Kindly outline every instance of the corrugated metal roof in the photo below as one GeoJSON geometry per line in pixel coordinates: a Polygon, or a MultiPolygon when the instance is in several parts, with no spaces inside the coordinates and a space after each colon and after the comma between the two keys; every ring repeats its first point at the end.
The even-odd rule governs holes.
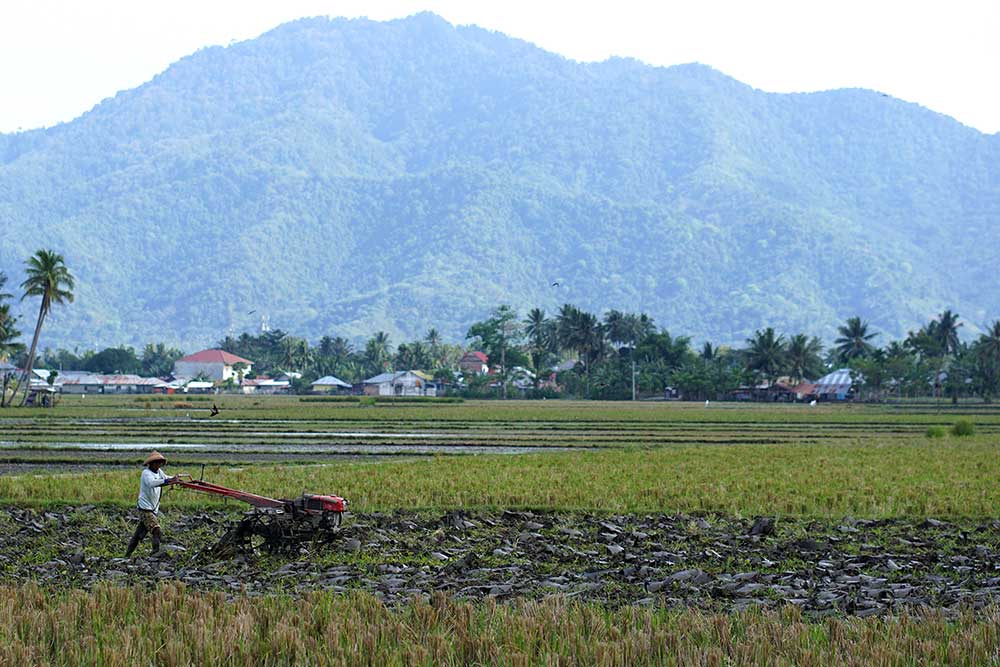
{"type": "Polygon", "coordinates": [[[334,376],[330,375],[331,376],[325,376],[312,383],[312,386],[336,386],[350,388],[351,385],[334,376]]]}
{"type": "Polygon", "coordinates": [[[164,386],[168,384],[157,378],[147,378],[128,374],[110,375],[78,374],[68,377],[57,376],[55,383],[59,385],[104,386],[164,386]]]}
{"type": "Polygon", "coordinates": [[[382,373],[372,377],[365,380],[364,381],[365,384],[379,384],[392,381],[400,374],[392,372],[388,372],[386,373],[382,373]]]}
{"type": "Polygon", "coordinates": [[[850,389],[853,384],[853,380],[851,376],[851,370],[846,368],[833,371],[815,382],[815,393],[820,394],[846,394],[850,389]]]}

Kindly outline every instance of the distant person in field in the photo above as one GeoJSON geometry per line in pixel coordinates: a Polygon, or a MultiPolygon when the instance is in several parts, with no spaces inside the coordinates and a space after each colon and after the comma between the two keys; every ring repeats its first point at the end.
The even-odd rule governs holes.
{"type": "Polygon", "coordinates": [[[154,450],[147,458],[144,463],[146,469],[142,471],[137,505],[140,515],[139,522],[124,555],[128,558],[148,532],[151,536],[152,544],[151,554],[156,554],[159,550],[161,538],[161,528],[159,523],[158,516],[162,487],[176,481],[177,477],[168,477],[161,468],[166,462],[166,457],[154,450]]]}

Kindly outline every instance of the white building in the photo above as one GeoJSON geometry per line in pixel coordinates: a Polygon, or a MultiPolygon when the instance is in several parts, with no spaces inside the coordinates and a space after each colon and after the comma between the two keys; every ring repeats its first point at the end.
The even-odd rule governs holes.
{"type": "Polygon", "coordinates": [[[202,375],[214,381],[223,382],[231,378],[239,379],[237,373],[232,367],[239,362],[245,365],[241,372],[245,375],[251,371],[253,362],[238,356],[219,349],[208,349],[182,358],[175,362],[173,372],[174,376],[192,378],[202,375]]]}
{"type": "Polygon", "coordinates": [[[437,396],[437,387],[432,377],[421,371],[400,371],[380,374],[364,381],[364,394],[372,396],[437,396]]]}

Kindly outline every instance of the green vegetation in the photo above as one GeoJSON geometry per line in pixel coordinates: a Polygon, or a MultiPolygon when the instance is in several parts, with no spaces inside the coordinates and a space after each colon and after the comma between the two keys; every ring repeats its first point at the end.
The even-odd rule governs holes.
{"type": "MultiPolygon", "coordinates": [[[[390,510],[394,508],[521,507],[552,509],[586,509],[611,512],[717,512],[740,516],[774,514],[807,517],[904,517],[991,516],[1000,502],[1000,489],[992,482],[1000,476],[1000,466],[993,438],[966,438],[929,443],[922,439],[885,444],[863,437],[840,444],[803,444],[639,447],[612,451],[574,451],[515,456],[438,457],[380,463],[331,463],[327,465],[209,469],[209,478],[216,483],[279,497],[305,489],[347,496],[356,511],[390,510]]],[[[15,504],[106,503],[128,506],[134,504],[135,474],[133,470],[72,476],[0,477],[0,500],[15,504]]],[[[195,506],[216,502],[210,498],[173,489],[164,505],[195,506]]]]}
{"type": "Polygon", "coordinates": [[[967,437],[975,434],[975,426],[971,421],[965,420],[959,420],[950,429],[951,434],[957,437],[967,437]]]}
{"type": "Polygon", "coordinates": [[[224,594],[191,593],[180,584],[166,584],[155,591],[102,586],[93,591],[51,591],[35,586],[0,588],[0,664],[103,665],[131,664],[194,665],[206,664],[321,665],[524,665],[549,664],[638,665],[742,665],[787,664],[823,666],[940,664],[980,666],[995,658],[1000,617],[995,609],[949,621],[936,611],[913,617],[870,619],[830,619],[822,623],[807,622],[794,607],[777,612],[714,613],[628,607],[616,610],[559,599],[517,604],[476,604],[454,601],[440,594],[429,601],[416,600],[399,611],[390,610],[371,595],[315,593],[299,599],[281,596],[225,598],[224,594]]]}
{"type": "MultiPolygon", "coordinates": [[[[6,437],[24,445],[11,453],[28,460],[70,456],[70,450],[32,450],[31,443],[197,437],[201,442],[234,442],[247,449],[266,443],[329,441],[338,431],[370,432],[365,442],[391,441],[394,433],[451,435],[466,443],[561,445],[578,449],[529,455],[437,456],[387,461],[326,461],[317,453],[307,465],[241,465],[240,447],[206,470],[211,481],[272,496],[296,495],[303,490],[344,494],[355,512],[521,507],[555,511],[589,510],[601,514],[676,514],[797,517],[804,537],[812,520],[839,522],[846,516],[873,518],[955,518],[963,527],[994,515],[1000,500],[1000,457],[995,457],[1000,411],[978,404],[959,420],[939,403],[901,408],[880,406],[718,405],[541,401],[374,404],[363,410],[351,402],[220,396],[226,421],[168,418],[170,401],[153,401],[137,411],[134,397],[72,397],[51,411],[12,409],[0,417],[6,437]],[[977,435],[955,438],[947,428],[967,421],[977,435]],[[940,436],[929,442],[922,434],[931,429],[940,436]]],[[[167,581],[157,590],[103,586],[87,591],[25,584],[0,589],[0,664],[127,664],[140,660],[156,664],[245,663],[291,664],[308,659],[314,664],[534,664],[549,662],[600,664],[982,664],[995,654],[1000,615],[992,607],[952,617],[940,611],[878,618],[806,619],[796,607],[724,614],[688,609],[577,603],[567,598],[469,602],[440,595],[390,608],[363,592],[255,596],[193,591],[167,581]]],[[[0,476],[0,503],[43,508],[103,504],[126,508],[134,504],[137,466],[76,475],[72,460],[64,459],[61,474],[0,476]]],[[[86,520],[104,529],[87,538],[87,556],[107,558],[121,552],[120,519],[88,510],[86,520]]],[[[169,489],[163,503],[168,527],[175,509],[224,508],[222,501],[181,489],[169,489]]],[[[10,559],[25,568],[66,557],[65,549],[45,548],[47,536],[37,535],[37,547],[10,559]]],[[[374,553],[327,553],[325,564],[356,563],[376,571],[388,561],[374,553]]],[[[877,553],[898,547],[899,533],[875,528],[861,549],[877,553]]],[[[219,525],[205,522],[187,545],[210,542],[219,525]]],[[[714,565],[729,571],[762,569],[762,564],[737,559],[714,565]]],[[[422,553],[389,560],[418,567],[438,564],[422,553]]],[[[88,458],[127,461],[135,453],[83,452],[88,458]]],[[[774,567],[799,569],[793,556],[774,567]]],[[[69,521],[84,519],[78,508],[69,521]]]]}
{"type": "Polygon", "coordinates": [[[398,341],[415,339],[433,325],[445,340],[456,341],[500,303],[555,312],[568,300],[591,312],[606,308],[647,311],[673,332],[738,345],[762,327],[832,339],[844,318],[855,315],[897,338],[946,305],[993,318],[1000,307],[991,272],[997,240],[999,142],[942,115],[865,89],[786,96],[755,90],[705,66],[651,67],[629,59],[579,64],[487,30],[451,26],[430,14],[384,23],[317,18],[290,23],[248,42],[199,50],[137,89],[120,93],[75,121],[47,129],[0,136],[0,209],[5,213],[0,265],[11,276],[57,225],[59,244],[88,295],[47,332],[46,340],[70,349],[81,340],[136,345],[164,338],[162,322],[172,323],[166,343],[193,350],[212,332],[256,330],[266,313],[272,325],[314,340],[328,333],[357,343],[380,329],[398,341]]]}

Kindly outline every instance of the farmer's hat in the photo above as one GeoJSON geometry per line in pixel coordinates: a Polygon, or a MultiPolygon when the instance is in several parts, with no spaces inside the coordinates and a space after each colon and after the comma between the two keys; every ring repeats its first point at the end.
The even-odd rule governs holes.
{"type": "Polygon", "coordinates": [[[166,462],[166,458],[158,452],[154,450],[146,459],[143,464],[147,466],[155,461],[166,462]]]}

